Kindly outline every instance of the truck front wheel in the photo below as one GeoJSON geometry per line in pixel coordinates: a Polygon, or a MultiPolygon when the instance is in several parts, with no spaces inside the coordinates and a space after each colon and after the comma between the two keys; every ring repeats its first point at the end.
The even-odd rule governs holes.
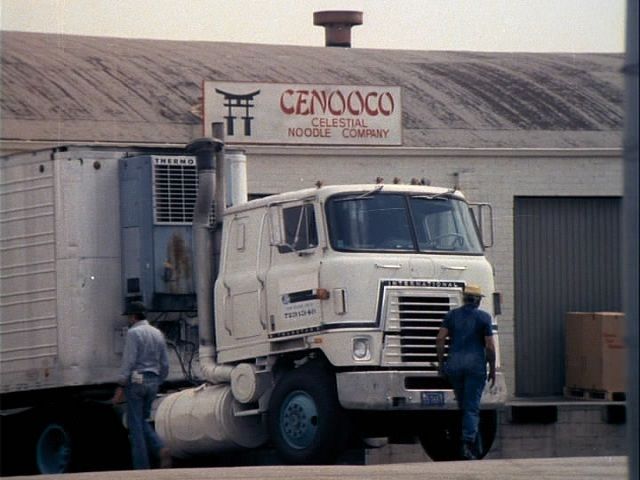
{"type": "Polygon", "coordinates": [[[279,455],[285,462],[293,464],[318,464],[332,462],[346,443],[347,431],[344,412],[338,402],[334,376],[324,369],[316,366],[298,368],[287,372],[276,385],[270,399],[268,422],[269,434],[279,455]]]}

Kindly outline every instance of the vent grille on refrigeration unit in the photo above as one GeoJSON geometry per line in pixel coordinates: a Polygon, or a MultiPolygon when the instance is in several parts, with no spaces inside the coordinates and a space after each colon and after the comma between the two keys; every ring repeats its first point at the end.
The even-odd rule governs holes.
{"type": "MultiPolygon", "coordinates": [[[[198,182],[197,169],[195,165],[161,165],[155,164],[153,170],[154,210],[154,223],[160,225],[188,225],[192,223],[194,210],[197,196],[198,182]]],[[[211,225],[215,224],[215,211],[213,203],[209,220],[211,225]]]]}

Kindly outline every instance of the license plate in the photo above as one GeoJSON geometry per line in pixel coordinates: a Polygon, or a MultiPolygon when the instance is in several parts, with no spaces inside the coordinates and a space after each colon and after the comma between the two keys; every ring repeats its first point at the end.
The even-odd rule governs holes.
{"type": "Polygon", "coordinates": [[[423,406],[444,406],[445,400],[444,392],[421,392],[421,402],[423,406]]]}

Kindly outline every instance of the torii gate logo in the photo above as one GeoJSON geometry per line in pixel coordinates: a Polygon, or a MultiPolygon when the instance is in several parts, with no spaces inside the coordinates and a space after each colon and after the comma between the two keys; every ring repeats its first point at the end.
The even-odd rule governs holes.
{"type": "Polygon", "coordinates": [[[256,95],[260,94],[260,90],[245,94],[237,94],[226,92],[217,88],[216,87],[215,92],[223,96],[224,100],[223,106],[227,108],[227,113],[224,117],[226,124],[226,134],[230,136],[234,136],[236,131],[236,119],[242,120],[243,130],[243,135],[249,137],[252,135],[251,125],[254,118],[250,112],[255,106],[253,102],[256,95]],[[236,116],[239,112],[240,116],[236,116]]]}

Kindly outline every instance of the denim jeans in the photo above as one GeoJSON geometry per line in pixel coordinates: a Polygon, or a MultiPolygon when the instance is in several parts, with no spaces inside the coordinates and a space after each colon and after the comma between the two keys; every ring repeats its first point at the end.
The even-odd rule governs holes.
{"type": "Polygon", "coordinates": [[[127,419],[131,448],[132,460],[134,469],[150,469],[150,454],[158,455],[164,445],[148,421],[150,414],[152,403],[157,394],[159,386],[159,376],[147,372],[143,376],[143,383],[130,383],[124,388],[127,401],[127,419]]]}
{"type": "Polygon", "coordinates": [[[463,359],[454,359],[446,364],[445,371],[447,376],[454,390],[457,402],[459,407],[462,412],[462,437],[463,441],[477,446],[479,441],[478,431],[479,423],[480,403],[486,380],[486,368],[482,359],[473,360],[468,357],[463,359]]]}

